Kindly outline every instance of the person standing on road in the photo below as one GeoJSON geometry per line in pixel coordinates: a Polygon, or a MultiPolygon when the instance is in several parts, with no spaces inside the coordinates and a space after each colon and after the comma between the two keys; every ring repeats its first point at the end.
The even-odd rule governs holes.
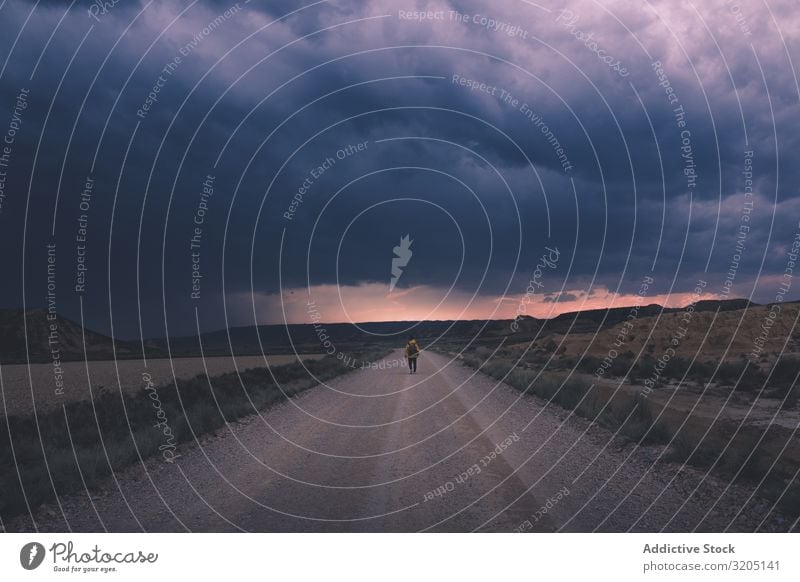
{"type": "Polygon", "coordinates": [[[413,336],[409,338],[409,339],[406,345],[405,352],[405,356],[408,361],[409,373],[416,373],[417,369],[417,361],[420,351],[419,345],[413,336]]]}

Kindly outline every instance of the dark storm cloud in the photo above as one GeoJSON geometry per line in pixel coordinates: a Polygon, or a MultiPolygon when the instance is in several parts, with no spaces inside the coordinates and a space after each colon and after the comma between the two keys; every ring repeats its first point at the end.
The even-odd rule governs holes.
{"type": "MultiPolygon", "coordinates": [[[[736,284],[745,293],[758,275],[780,272],[783,259],[773,250],[791,240],[798,167],[798,87],[776,26],[791,47],[797,39],[797,19],[788,3],[773,3],[771,11],[747,8],[748,36],[721,0],[690,13],[686,7],[617,2],[606,12],[584,2],[560,3],[548,12],[520,2],[308,2],[230,3],[210,0],[191,4],[121,2],[90,14],[92,3],[78,4],[63,17],[67,4],[16,2],[2,8],[3,51],[8,58],[0,93],[8,118],[20,88],[30,88],[31,104],[14,150],[7,197],[0,218],[5,248],[20,248],[28,186],[31,191],[25,247],[27,302],[42,304],[44,244],[49,240],[56,198],[62,309],[74,315],[78,306],[72,288],[80,191],[90,174],[97,186],[89,216],[89,272],[85,303],[108,305],[126,336],[139,331],[133,306],[142,304],[146,334],[163,332],[165,316],[182,332],[193,331],[190,241],[205,179],[213,174],[214,189],[202,230],[202,326],[223,325],[222,297],[252,291],[273,295],[282,286],[384,283],[397,239],[411,232],[417,253],[398,288],[425,285],[491,294],[522,292],[544,245],[558,245],[564,254],[555,276],[569,293],[597,285],[634,292],[641,274],[656,266],[660,292],[689,290],[699,274],[722,282],[742,215],[744,151],[754,150],[752,169],[757,208],[736,284]],[[284,217],[297,191],[330,158],[335,162],[311,181],[290,220],[284,217]],[[423,23],[398,17],[403,10],[433,10],[442,17],[423,23]],[[628,74],[621,76],[599,58],[598,49],[623,63],[628,74]],[[338,159],[336,153],[363,142],[365,149],[338,159]],[[12,53],[13,38],[33,10],[12,53]],[[666,77],[659,77],[652,61],[661,61],[666,77]],[[690,166],[697,176],[694,185],[684,171],[690,166]],[[451,10],[468,17],[453,21],[451,10]]],[[[96,328],[109,329],[109,309],[92,309],[88,316],[96,328]]],[[[22,288],[4,287],[2,304],[20,305],[22,288]]],[[[10,253],[9,266],[21,270],[22,253],[10,253]]]]}
{"type": "Polygon", "coordinates": [[[570,293],[562,293],[558,294],[550,295],[544,297],[543,302],[547,303],[570,302],[578,300],[578,296],[574,294],[570,293]]]}

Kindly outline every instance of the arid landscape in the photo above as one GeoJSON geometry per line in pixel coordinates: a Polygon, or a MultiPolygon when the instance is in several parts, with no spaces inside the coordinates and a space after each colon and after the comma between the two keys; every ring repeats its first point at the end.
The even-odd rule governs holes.
{"type": "MultiPolygon", "coordinates": [[[[97,491],[66,496],[39,509],[35,514],[40,531],[62,531],[68,522],[75,531],[267,531],[279,532],[482,531],[488,532],[625,531],[787,531],[795,520],[752,487],[673,462],[654,463],[663,446],[642,446],[614,437],[613,432],[535,397],[529,397],[440,354],[426,354],[416,376],[401,368],[357,370],[243,421],[226,426],[200,439],[199,445],[179,447],[175,464],[151,461],[123,471],[97,491]]],[[[15,530],[30,530],[34,524],[23,516],[8,523],[15,530]]],[[[399,352],[388,355],[388,362],[398,359],[399,352]]]]}
{"type": "Polygon", "coordinates": [[[107,574],[116,581],[268,578],[333,582],[526,579],[568,581],[800,580],[795,534],[800,532],[800,245],[800,86],[800,11],[795,0],[673,2],[496,0],[120,1],[0,0],[0,497],[1,580],[107,574]]]}
{"type": "MultiPolygon", "coordinates": [[[[656,306],[576,313],[549,320],[523,319],[515,332],[508,321],[424,323],[421,379],[407,375],[402,354],[387,340],[370,342],[367,334],[342,325],[338,353],[323,355],[307,329],[295,329],[307,354],[265,356],[246,355],[137,360],[98,360],[62,363],[68,389],[54,398],[51,363],[4,365],[0,372],[16,458],[4,454],[7,467],[27,457],[22,466],[33,480],[1,512],[10,529],[31,529],[31,518],[15,517],[29,501],[38,528],[58,530],[60,518],[78,529],[217,530],[225,526],[188,501],[186,493],[162,500],[175,515],[166,521],[142,506],[132,515],[121,507],[136,497],[145,477],[161,490],[179,491],[172,468],[198,473],[193,486],[202,488],[205,463],[222,463],[235,493],[250,491],[232,513],[249,513],[250,499],[262,499],[263,516],[238,522],[260,531],[346,529],[345,516],[323,508],[345,503],[338,490],[366,487],[367,473],[389,483],[404,471],[424,471],[425,459],[462,458],[465,444],[492,435],[473,455],[503,440],[491,418],[505,418],[502,407],[527,404],[502,423],[509,434],[527,434],[504,459],[502,472],[481,477],[476,494],[504,491],[496,503],[464,514],[465,521],[436,521],[436,513],[411,511],[414,495],[436,490],[446,473],[428,471],[422,482],[403,480],[403,488],[376,498],[360,494],[346,499],[347,512],[363,511],[363,529],[392,530],[487,528],[498,531],[518,529],[539,502],[546,503],[549,489],[569,488],[570,500],[533,529],[558,530],[792,530],[800,513],[797,381],[799,372],[796,336],[797,304],[784,304],[755,358],[752,352],[771,307],[707,302],[684,309],[664,310],[656,306]],[[313,484],[308,500],[283,498],[286,485],[248,472],[233,468],[234,445],[241,437],[261,447],[262,471],[313,484]],[[264,432],[269,425],[296,426],[295,444],[332,455],[355,455],[345,478],[321,460],[306,468],[293,447],[285,450],[264,432]],[[390,470],[373,464],[381,451],[410,447],[417,452],[390,470]],[[169,439],[153,426],[152,393],[171,424],[169,439]],[[306,520],[279,518],[318,504],[306,520]],[[445,444],[434,427],[458,427],[462,422],[445,444]],[[401,419],[421,418],[420,423],[403,424],[404,438],[392,428],[401,419]],[[583,438],[583,459],[564,464],[583,438]],[[709,498],[720,510],[698,520],[709,498]],[[50,456],[67,443],[71,455],[54,461],[50,456]],[[558,436],[547,453],[535,442],[552,442],[549,425],[558,436]],[[354,445],[369,433],[366,442],[384,443],[377,449],[354,445]],[[37,429],[50,444],[36,452],[37,429]],[[27,421],[35,401],[39,428],[27,421]],[[511,476],[521,480],[510,491],[505,483],[511,476]],[[579,479],[589,484],[583,493],[573,487],[579,479]],[[123,431],[113,428],[119,417],[127,419],[123,431]],[[501,518],[503,503],[517,508],[501,518]],[[169,462],[163,463],[164,442],[168,442],[169,462]],[[438,407],[456,397],[460,404],[455,406],[438,407]],[[90,497],[79,492],[89,480],[90,497]],[[313,395],[293,396],[316,386],[313,395]],[[49,457],[49,467],[35,467],[49,457]],[[397,519],[380,518],[401,511],[397,519]],[[266,501],[281,499],[277,508],[266,501]]],[[[238,330],[239,338],[281,337],[276,331],[238,330]]],[[[226,490],[210,479],[203,503],[212,503],[211,490],[226,490]]],[[[249,338],[232,347],[246,353],[252,344],[249,338]]],[[[450,496],[454,507],[466,501],[460,494],[450,496]]],[[[214,333],[195,341],[213,345],[214,333]]],[[[373,332],[396,324],[372,324],[373,332]]],[[[20,479],[8,472],[7,487],[20,479]]],[[[443,465],[459,474],[457,462],[443,465]]],[[[149,340],[148,345],[166,344],[166,340],[149,340]]]]}

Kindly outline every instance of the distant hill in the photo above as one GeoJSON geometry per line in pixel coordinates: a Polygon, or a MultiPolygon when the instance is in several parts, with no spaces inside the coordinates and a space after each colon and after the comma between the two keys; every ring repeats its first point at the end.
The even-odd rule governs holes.
{"type": "MultiPolygon", "coordinates": [[[[592,334],[619,324],[628,316],[630,306],[565,313],[548,320],[525,316],[518,321],[518,331],[512,333],[510,320],[493,320],[394,322],[311,324],[247,326],[203,333],[201,337],[203,353],[208,356],[227,354],[243,355],[260,354],[263,349],[267,354],[299,353],[319,353],[325,351],[323,341],[327,335],[335,349],[350,350],[355,346],[385,343],[401,345],[412,332],[424,345],[433,341],[460,341],[473,338],[476,343],[493,343],[505,338],[515,344],[552,334],[592,334]]],[[[24,362],[26,358],[23,315],[27,321],[28,347],[31,361],[43,362],[51,359],[48,343],[49,323],[45,309],[30,310],[25,313],[20,309],[0,310],[0,363],[24,362]]],[[[116,340],[88,329],[84,331],[78,323],[58,315],[59,344],[62,359],[66,361],[84,359],[84,338],[89,359],[110,359],[114,357],[113,347],[116,343],[116,358],[128,359],[141,357],[139,343],[116,340]]],[[[153,338],[144,341],[147,357],[164,357],[169,354],[175,357],[198,356],[202,351],[197,336],[153,338]]],[[[733,311],[757,305],[743,299],[721,301],[708,300],[698,302],[695,307],[697,312],[733,311]]],[[[652,303],[639,309],[639,321],[646,321],[648,317],[679,312],[681,308],[665,308],[652,303]]]]}
{"type": "Polygon", "coordinates": [[[635,354],[643,353],[658,358],[670,347],[674,352],[674,356],[688,359],[697,358],[704,360],[738,359],[754,353],[757,338],[762,337],[761,349],[756,352],[758,361],[772,362],[779,353],[798,353],[800,349],[800,331],[797,327],[797,322],[800,317],[800,302],[786,302],[775,319],[770,319],[770,306],[751,305],[748,311],[723,309],[716,315],[715,301],[701,306],[700,301],[687,326],[686,319],[675,310],[665,310],[665,314],[658,319],[652,317],[638,318],[625,330],[621,323],[605,328],[598,333],[571,333],[567,336],[556,334],[548,339],[563,346],[564,357],[586,355],[604,358],[617,338],[623,338],[624,344],[619,347],[619,353],[629,351],[635,354]],[[768,332],[762,336],[765,321],[769,321],[768,332]]]}
{"type": "MultiPolygon", "coordinates": [[[[400,346],[411,333],[425,344],[435,341],[474,339],[477,343],[496,342],[506,337],[515,343],[550,334],[592,333],[617,325],[626,319],[631,307],[620,307],[565,313],[551,319],[542,319],[526,316],[518,320],[518,330],[513,333],[510,320],[495,320],[376,322],[356,324],[340,323],[321,323],[316,327],[312,324],[272,325],[238,327],[201,334],[203,351],[208,355],[230,353],[231,348],[240,355],[261,353],[260,341],[266,353],[319,352],[324,350],[320,336],[329,338],[334,345],[390,343],[400,346]]],[[[723,301],[708,300],[700,301],[694,306],[697,312],[733,311],[757,305],[743,298],[723,301]]],[[[173,355],[193,355],[200,352],[197,336],[170,338],[169,345],[173,355]]],[[[656,304],[640,307],[639,318],[677,312],[682,308],[665,308],[656,304]]],[[[148,340],[145,346],[164,352],[167,348],[165,338],[148,340]]]]}
{"type": "MultiPolygon", "coordinates": [[[[234,353],[241,355],[261,353],[261,347],[269,354],[291,353],[295,351],[307,353],[318,353],[324,351],[323,341],[327,339],[336,347],[389,343],[401,345],[410,334],[427,341],[442,337],[464,338],[479,334],[483,326],[483,335],[498,336],[508,334],[510,321],[493,321],[475,320],[471,321],[380,322],[355,324],[339,323],[321,323],[316,327],[312,324],[269,325],[240,327],[204,333],[201,337],[203,352],[207,355],[230,354],[232,345],[234,353]]],[[[169,338],[169,349],[173,355],[193,355],[201,352],[197,336],[169,338]]],[[[149,339],[145,344],[147,350],[153,349],[162,352],[167,351],[167,340],[163,338],[149,339]]]]}
{"type": "MultiPolygon", "coordinates": [[[[81,327],[78,323],[58,315],[54,320],[48,320],[46,309],[36,309],[25,311],[21,309],[0,309],[0,361],[4,364],[25,362],[29,356],[31,362],[46,362],[52,360],[51,347],[49,343],[50,325],[56,323],[58,344],[53,344],[59,351],[59,356],[62,361],[84,360],[84,338],[86,347],[86,353],[89,359],[109,359],[113,357],[113,340],[109,337],[81,327]],[[27,342],[28,348],[26,354],[26,323],[27,325],[27,342]]],[[[124,342],[117,341],[117,358],[138,357],[140,352],[135,345],[124,342]]]]}
{"type": "MultiPolygon", "coordinates": [[[[594,333],[606,328],[612,327],[625,321],[631,310],[630,306],[605,309],[596,309],[564,313],[552,319],[525,318],[519,322],[519,337],[516,341],[532,338],[538,333],[539,336],[550,334],[594,333]]],[[[695,305],[695,312],[734,311],[758,306],[757,304],[745,299],[733,299],[729,300],[699,300],[695,305]]],[[[639,308],[638,313],[638,319],[683,311],[684,308],[666,308],[657,304],[650,304],[639,308]]]]}

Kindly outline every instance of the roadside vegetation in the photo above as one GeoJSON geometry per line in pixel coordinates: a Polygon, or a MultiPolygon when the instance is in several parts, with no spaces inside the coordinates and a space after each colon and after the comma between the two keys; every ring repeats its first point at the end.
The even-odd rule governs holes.
{"type": "Polygon", "coordinates": [[[634,441],[649,444],[667,443],[670,434],[663,425],[654,422],[654,417],[647,401],[620,391],[615,394],[591,389],[592,383],[582,375],[560,370],[542,371],[523,366],[515,365],[515,359],[507,352],[488,360],[491,349],[479,348],[473,352],[464,355],[462,362],[496,379],[501,380],[520,391],[533,394],[565,409],[574,411],[578,415],[589,419],[634,441]]]}
{"type": "MultiPolygon", "coordinates": [[[[760,485],[759,493],[769,500],[778,501],[781,509],[792,516],[800,515],[800,486],[795,475],[797,468],[789,453],[796,437],[784,426],[755,426],[721,419],[706,433],[711,421],[689,418],[681,429],[685,414],[664,414],[656,421],[662,406],[643,395],[641,383],[652,374],[656,359],[649,355],[634,361],[633,353],[621,353],[607,368],[603,377],[615,379],[614,388],[607,383],[598,382],[595,373],[601,366],[602,359],[590,356],[581,359],[557,356],[545,367],[547,359],[556,352],[555,346],[543,349],[518,362],[520,350],[503,347],[492,356],[493,348],[483,346],[469,349],[462,354],[463,363],[526,393],[533,394],[618,434],[628,441],[646,445],[670,445],[662,458],[665,462],[676,462],[711,471],[729,481],[760,485]],[[622,390],[615,389],[622,380],[622,390]]],[[[792,356],[777,359],[766,369],[744,359],[721,363],[695,362],[675,357],[662,372],[655,389],[662,390],[672,381],[695,383],[695,390],[709,383],[733,391],[747,402],[757,397],[782,401],[781,410],[795,410],[798,402],[797,376],[800,371],[800,360],[792,356]]]]}
{"type": "Polygon", "coordinates": [[[4,518],[30,510],[59,496],[95,487],[107,476],[143,459],[158,455],[167,463],[179,463],[179,445],[293,396],[304,390],[360,367],[362,363],[380,360],[389,350],[355,353],[346,360],[335,356],[271,367],[250,369],[209,378],[203,375],[162,386],[154,386],[143,376],[143,389],[135,394],[103,390],[91,401],[72,401],[57,409],[35,416],[11,416],[0,420],[0,515],[4,518]]]}
{"type": "MultiPolygon", "coordinates": [[[[657,384],[664,386],[666,381],[687,381],[701,384],[710,383],[732,387],[740,394],[756,396],[759,392],[761,397],[785,400],[784,408],[796,408],[800,392],[795,382],[800,366],[800,359],[792,355],[782,357],[768,367],[763,367],[744,358],[732,361],[714,362],[703,360],[691,360],[679,357],[671,358],[660,373],[657,384]]],[[[605,371],[605,376],[623,378],[633,383],[641,382],[650,377],[657,364],[657,359],[649,354],[636,359],[632,352],[625,352],[613,360],[605,371]]],[[[604,365],[603,359],[593,356],[585,356],[580,359],[573,357],[561,358],[554,361],[554,366],[560,369],[575,369],[584,373],[593,374],[604,365]]]]}

